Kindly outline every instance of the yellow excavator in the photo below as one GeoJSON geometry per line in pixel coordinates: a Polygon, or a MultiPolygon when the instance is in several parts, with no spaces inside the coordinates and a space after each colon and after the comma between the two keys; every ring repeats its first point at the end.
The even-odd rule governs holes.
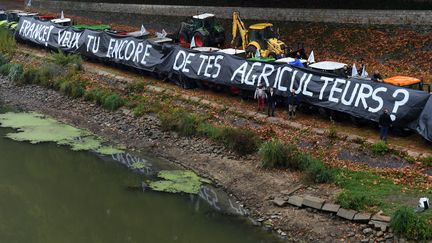
{"type": "Polygon", "coordinates": [[[260,23],[251,25],[248,30],[245,25],[241,19],[239,12],[233,12],[232,40],[232,44],[236,49],[239,45],[238,41],[240,37],[243,50],[245,50],[248,58],[256,57],[257,49],[259,52],[260,57],[267,58],[267,57],[274,58],[284,57],[288,52],[286,44],[277,38],[277,34],[273,30],[273,24],[269,23],[260,23]]]}

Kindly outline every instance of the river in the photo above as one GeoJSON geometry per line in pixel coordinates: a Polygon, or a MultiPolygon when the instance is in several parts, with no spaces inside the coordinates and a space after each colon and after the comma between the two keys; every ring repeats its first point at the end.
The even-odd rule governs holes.
{"type": "MultiPolygon", "coordinates": [[[[122,158],[135,158],[131,155],[112,157],[119,161],[90,152],[77,152],[63,146],[58,146],[52,143],[33,144],[14,141],[4,137],[6,133],[14,130],[0,127],[0,242],[116,242],[183,242],[192,243],[196,242],[219,243],[236,242],[277,242],[276,238],[257,227],[252,226],[245,217],[229,215],[223,212],[221,198],[218,210],[210,206],[206,197],[195,195],[166,193],[140,189],[139,185],[148,175],[132,171],[122,164],[122,158]]],[[[154,158],[146,157],[155,167],[173,168],[169,162],[154,158]]],[[[205,191],[218,190],[209,186],[205,191]]],[[[232,200],[225,194],[230,204],[232,200]]],[[[230,205],[233,209],[239,207],[230,205]]]]}

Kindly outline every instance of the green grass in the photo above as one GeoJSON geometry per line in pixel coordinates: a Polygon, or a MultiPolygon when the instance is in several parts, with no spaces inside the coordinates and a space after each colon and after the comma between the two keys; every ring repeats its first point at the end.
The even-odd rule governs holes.
{"type": "Polygon", "coordinates": [[[9,62],[9,59],[5,56],[7,55],[3,55],[5,54],[0,53],[0,66],[1,66],[9,62]]]}
{"type": "Polygon", "coordinates": [[[69,54],[65,53],[61,50],[58,50],[58,52],[53,52],[50,57],[53,63],[63,66],[71,67],[72,69],[77,70],[82,70],[82,59],[80,55],[76,54],[69,54]]]}
{"type": "Polygon", "coordinates": [[[382,155],[386,154],[389,150],[385,142],[381,140],[380,140],[371,145],[372,151],[373,153],[378,155],[382,155]]]}
{"type": "Polygon", "coordinates": [[[128,93],[142,93],[145,89],[146,83],[142,81],[137,81],[139,82],[128,83],[125,88],[128,93]]]}
{"type": "MultiPolygon", "coordinates": [[[[372,172],[354,171],[350,171],[346,169],[340,169],[335,172],[335,183],[344,190],[337,197],[337,201],[342,207],[357,210],[372,212],[383,210],[385,214],[390,215],[394,213],[398,207],[405,205],[409,205],[414,208],[419,198],[423,196],[432,198],[432,190],[425,192],[421,192],[415,189],[404,189],[404,186],[400,185],[395,185],[391,180],[384,178],[377,174],[372,172]]],[[[432,219],[432,210],[428,210],[422,214],[429,219],[432,219]]]]}
{"type": "Polygon", "coordinates": [[[11,58],[15,54],[17,46],[16,42],[10,31],[2,28],[0,28],[0,54],[2,54],[8,58],[11,58]]]}
{"type": "Polygon", "coordinates": [[[297,158],[298,151],[296,147],[291,145],[288,145],[277,139],[273,139],[262,144],[260,148],[258,153],[261,160],[260,167],[266,168],[285,167],[293,169],[299,169],[299,164],[297,158]]]}
{"type": "Polygon", "coordinates": [[[84,99],[88,101],[92,101],[101,106],[112,111],[114,111],[123,106],[126,102],[124,98],[119,94],[113,91],[111,91],[107,89],[98,88],[94,88],[84,92],[84,99]]]}
{"type": "Polygon", "coordinates": [[[24,74],[23,65],[19,64],[12,64],[9,70],[8,76],[10,79],[12,81],[19,84],[23,82],[24,78],[24,74]]]}
{"type": "Polygon", "coordinates": [[[432,157],[428,156],[429,157],[422,158],[421,161],[424,165],[428,166],[432,166],[432,157]]]}
{"type": "Polygon", "coordinates": [[[307,179],[316,183],[325,183],[332,182],[334,179],[334,170],[326,165],[324,163],[322,160],[313,157],[308,154],[304,153],[300,153],[295,157],[298,161],[299,167],[301,170],[305,172],[306,176],[307,179]]]}
{"type": "Polygon", "coordinates": [[[414,240],[428,240],[432,239],[432,225],[428,223],[426,219],[420,214],[415,213],[412,208],[405,206],[401,206],[393,215],[391,220],[390,225],[396,234],[401,235],[409,239],[414,240]]]}
{"type": "Polygon", "coordinates": [[[179,109],[172,109],[167,112],[162,111],[158,113],[158,117],[161,122],[161,128],[164,130],[172,130],[177,132],[183,136],[192,136],[197,134],[197,129],[199,121],[197,117],[191,114],[186,111],[179,109]]]}
{"type": "Polygon", "coordinates": [[[104,98],[102,105],[103,107],[112,111],[114,111],[123,106],[125,102],[123,98],[118,94],[114,92],[112,92],[104,98]]]}
{"type": "Polygon", "coordinates": [[[386,200],[388,196],[401,193],[401,187],[393,184],[390,180],[384,179],[377,175],[370,172],[356,172],[343,169],[338,171],[335,180],[337,185],[338,185],[345,190],[337,196],[337,201],[342,207],[356,210],[377,211],[378,207],[382,206],[393,209],[398,205],[393,204],[386,200]]]}
{"type": "Polygon", "coordinates": [[[248,130],[228,127],[224,127],[221,132],[219,140],[229,149],[236,152],[237,154],[242,155],[250,154],[256,152],[261,141],[260,140],[257,135],[252,132],[248,130]]]}
{"type": "Polygon", "coordinates": [[[0,67],[0,74],[5,76],[9,75],[10,69],[11,68],[13,64],[11,63],[7,63],[1,66],[0,67]]]}

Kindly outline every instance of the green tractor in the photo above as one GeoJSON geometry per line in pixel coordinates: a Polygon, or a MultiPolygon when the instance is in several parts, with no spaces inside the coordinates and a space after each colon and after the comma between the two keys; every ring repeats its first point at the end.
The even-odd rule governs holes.
{"type": "Polygon", "coordinates": [[[222,26],[217,22],[214,14],[205,13],[191,17],[187,22],[182,22],[179,31],[177,32],[176,39],[180,44],[183,48],[189,48],[193,38],[195,43],[195,47],[222,47],[224,43],[225,39],[225,32],[222,26]]]}

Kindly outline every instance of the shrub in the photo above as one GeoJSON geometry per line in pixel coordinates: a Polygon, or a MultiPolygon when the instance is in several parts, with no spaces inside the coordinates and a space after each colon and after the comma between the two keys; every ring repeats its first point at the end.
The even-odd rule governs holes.
{"type": "Polygon", "coordinates": [[[132,93],[141,93],[145,90],[145,86],[146,84],[142,81],[138,81],[140,82],[136,82],[127,84],[126,89],[127,92],[132,93]]]}
{"type": "Polygon", "coordinates": [[[387,151],[388,153],[388,148],[385,142],[381,140],[373,144],[372,145],[372,150],[374,154],[382,155],[386,153],[387,151]]]}
{"type": "Polygon", "coordinates": [[[84,86],[83,83],[74,83],[71,90],[70,97],[74,98],[78,98],[83,96],[85,92],[85,90],[83,86],[84,86]]]}
{"type": "Polygon", "coordinates": [[[307,167],[306,172],[310,179],[311,179],[316,183],[327,183],[333,181],[333,171],[326,166],[322,161],[315,159],[314,159],[312,163],[307,167]]]}
{"type": "Polygon", "coordinates": [[[9,75],[10,68],[11,68],[13,64],[9,63],[7,63],[1,66],[0,67],[0,74],[5,76],[9,75]]]}
{"type": "Polygon", "coordinates": [[[365,210],[372,207],[381,205],[381,202],[378,201],[363,194],[355,193],[349,193],[345,191],[337,195],[337,203],[338,203],[344,208],[356,210],[360,211],[365,210]]]}
{"type": "Polygon", "coordinates": [[[28,84],[33,84],[37,83],[38,74],[38,70],[34,68],[30,67],[24,71],[23,78],[23,83],[28,84]]]}
{"type": "Polygon", "coordinates": [[[417,240],[427,240],[432,238],[432,228],[425,219],[415,213],[412,208],[405,206],[401,206],[393,215],[391,220],[390,225],[395,233],[400,235],[404,235],[406,237],[410,239],[417,240]]]}
{"type": "Polygon", "coordinates": [[[161,106],[158,102],[151,99],[149,99],[143,96],[135,96],[137,97],[133,97],[127,101],[127,107],[132,108],[135,116],[141,116],[145,114],[145,113],[156,112],[160,110],[161,110],[161,106]]]}
{"type": "Polygon", "coordinates": [[[305,171],[308,178],[316,183],[325,183],[333,181],[334,177],[334,175],[332,169],[327,167],[321,160],[314,158],[307,154],[300,153],[299,155],[298,153],[297,159],[299,164],[299,168],[304,171],[305,171]]]}
{"type": "Polygon", "coordinates": [[[64,94],[69,96],[71,92],[72,88],[72,83],[69,81],[64,81],[60,83],[59,87],[59,91],[64,94]]]}
{"type": "Polygon", "coordinates": [[[7,57],[11,58],[14,54],[16,50],[17,46],[16,42],[14,38],[10,32],[6,29],[0,28],[0,53],[6,56],[7,57]]]}
{"type": "Polygon", "coordinates": [[[178,127],[177,129],[180,135],[187,136],[191,136],[196,134],[197,129],[197,125],[198,123],[196,117],[188,113],[182,113],[181,117],[180,115],[179,118],[178,123],[178,127]]]}
{"type": "Polygon", "coordinates": [[[50,88],[54,88],[58,90],[60,88],[58,83],[55,79],[55,77],[59,77],[64,76],[65,72],[64,68],[58,65],[52,64],[46,64],[39,69],[37,73],[37,76],[34,83],[37,84],[50,88]]]}
{"type": "Polygon", "coordinates": [[[331,140],[336,140],[338,137],[338,135],[336,127],[333,124],[327,132],[327,137],[331,140]]]}
{"type": "Polygon", "coordinates": [[[20,64],[12,64],[9,70],[8,77],[14,82],[18,83],[22,83],[24,78],[24,73],[23,66],[20,64]]]}
{"type": "Polygon", "coordinates": [[[197,132],[201,135],[205,136],[217,141],[220,140],[222,132],[222,128],[217,127],[207,122],[200,122],[197,128],[197,132]]]}
{"type": "Polygon", "coordinates": [[[89,101],[93,101],[97,103],[95,104],[102,105],[105,99],[109,94],[109,91],[98,88],[97,88],[89,90],[85,93],[84,98],[89,101]]]}
{"type": "Polygon", "coordinates": [[[285,167],[293,168],[294,169],[298,169],[298,161],[296,157],[298,151],[296,147],[287,145],[281,141],[273,139],[275,140],[268,141],[262,144],[260,148],[258,153],[261,159],[261,163],[260,166],[264,168],[285,167]]]}
{"type": "Polygon", "coordinates": [[[65,53],[61,50],[57,51],[59,52],[54,52],[51,54],[51,58],[53,62],[59,65],[72,67],[73,69],[78,70],[82,70],[82,59],[80,55],[74,54],[69,54],[65,53]]]}
{"type": "Polygon", "coordinates": [[[253,133],[247,130],[227,127],[222,129],[220,136],[220,140],[228,149],[232,150],[241,155],[244,155],[256,152],[260,141],[257,136],[253,133]]]}
{"type": "Polygon", "coordinates": [[[172,130],[177,131],[180,135],[187,136],[191,136],[196,134],[197,132],[198,121],[195,116],[185,111],[181,110],[176,110],[169,112],[162,112],[158,113],[158,117],[161,122],[162,129],[167,130],[172,130]]]}
{"type": "Polygon", "coordinates": [[[424,158],[422,158],[421,161],[424,165],[428,166],[432,166],[432,157],[430,156],[424,158]]]}
{"type": "Polygon", "coordinates": [[[144,103],[145,102],[141,102],[133,108],[134,116],[139,117],[139,116],[143,116],[144,114],[148,112],[148,104],[144,103]]]}
{"type": "Polygon", "coordinates": [[[113,92],[109,94],[102,98],[103,99],[101,102],[103,107],[112,111],[114,111],[118,109],[120,107],[124,105],[124,100],[121,96],[116,93],[113,92]]]}
{"type": "Polygon", "coordinates": [[[9,62],[9,60],[5,55],[0,53],[0,66],[1,66],[9,62]]]}

